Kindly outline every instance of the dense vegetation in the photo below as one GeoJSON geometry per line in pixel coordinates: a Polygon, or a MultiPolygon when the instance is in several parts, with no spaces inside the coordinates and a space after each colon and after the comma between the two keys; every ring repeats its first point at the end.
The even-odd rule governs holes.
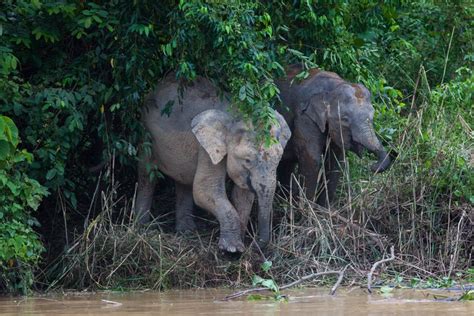
{"type": "Polygon", "coordinates": [[[35,268],[40,261],[48,262],[61,251],[71,246],[70,239],[102,210],[96,193],[112,186],[117,208],[124,207],[133,195],[137,151],[143,137],[137,112],[145,95],[163,74],[175,69],[179,77],[191,80],[197,75],[206,75],[233,96],[235,106],[264,132],[272,119],[271,107],[278,102],[278,91],[273,80],[284,73],[284,66],[295,62],[336,72],[347,79],[363,83],[372,91],[378,132],[398,158],[388,176],[368,181],[360,162],[352,162],[350,180],[341,189],[341,205],[376,210],[362,216],[366,222],[398,211],[398,217],[419,226],[409,229],[398,222],[379,223],[378,232],[395,235],[398,250],[421,259],[427,270],[433,271],[430,260],[442,253],[441,262],[456,261],[449,271],[468,267],[469,244],[461,241],[471,236],[461,229],[472,224],[474,192],[472,140],[474,76],[472,69],[474,58],[473,5],[471,1],[378,1],[374,0],[276,1],[219,0],[163,1],[5,0],[0,3],[0,212],[0,289],[25,291],[33,284],[35,268]],[[350,196],[365,194],[369,197],[353,201],[350,196]],[[383,192],[375,198],[369,194],[374,188],[383,192]],[[459,229],[453,237],[452,227],[459,229]]]}

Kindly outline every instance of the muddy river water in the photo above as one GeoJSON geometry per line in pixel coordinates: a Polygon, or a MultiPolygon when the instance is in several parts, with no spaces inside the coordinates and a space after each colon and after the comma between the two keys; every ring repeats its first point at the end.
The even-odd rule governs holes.
{"type": "Polygon", "coordinates": [[[395,290],[388,295],[375,294],[369,295],[364,290],[353,288],[341,288],[335,296],[330,296],[327,289],[309,289],[285,291],[288,296],[287,301],[278,302],[269,300],[250,301],[244,298],[230,301],[221,301],[231,291],[219,289],[169,291],[160,293],[154,292],[116,293],[105,292],[93,294],[81,293],[22,298],[18,297],[14,298],[0,297],[0,315],[105,315],[109,314],[120,315],[268,315],[280,314],[301,316],[306,315],[467,315],[474,315],[474,302],[448,301],[461,293],[453,292],[431,290],[395,290]]]}

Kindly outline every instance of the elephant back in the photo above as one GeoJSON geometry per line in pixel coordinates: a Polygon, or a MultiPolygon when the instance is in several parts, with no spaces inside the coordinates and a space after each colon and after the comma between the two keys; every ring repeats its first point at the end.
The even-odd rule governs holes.
{"type": "Polygon", "coordinates": [[[157,125],[162,129],[180,131],[191,131],[191,120],[201,112],[211,109],[215,109],[226,110],[229,104],[225,96],[220,96],[216,87],[207,79],[202,77],[198,77],[192,82],[181,82],[177,80],[174,73],[171,73],[158,83],[154,91],[147,95],[144,106],[142,110],[142,119],[146,126],[157,125]]]}

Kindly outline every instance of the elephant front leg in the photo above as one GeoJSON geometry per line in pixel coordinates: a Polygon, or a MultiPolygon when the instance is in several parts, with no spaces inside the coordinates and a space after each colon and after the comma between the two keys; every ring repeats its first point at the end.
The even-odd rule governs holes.
{"type": "Polygon", "coordinates": [[[304,180],[304,187],[306,190],[306,197],[311,200],[314,200],[318,193],[318,185],[319,181],[318,181],[320,177],[319,172],[321,168],[321,162],[319,158],[308,156],[300,160],[299,164],[301,171],[302,176],[303,174],[304,180]]]}
{"type": "Polygon", "coordinates": [[[232,193],[231,198],[232,203],[235,207],[238,213],[240,218],[241,232],[242,238],[245,234],[246,230],[253,203],[256,195],[247,189],[243,189],[234,184],[232,189],[232,193]]]}
{"type": "Polygon", "coordinates": [[[320,172],[322,164],[322,160],[321,156],[324,151],[326,143],[326,135],[319,130],[319,128],[307,115],[299,114],[295,120],[294,140],[295,152],[298,160],[299,172],[304,176],[305,180],[304,186],[306,190],[306,195],[308,199],[313,200],[318,192],[318,185],[321,177],[320,172]]]}
{"type": "Polygon", "coordinates": [[[188,186],[175,182],[176,198],[176,231],[179,233],[191,232],[196,230],[196,225],[193,216],[193,205],[194,207],[192,187],[188,186]]]}
{"type": "Polygon", "coordinates": [[[220,225],[220,234],[218,246],[222,250],[233,253],[234,252],[244,252],[244,245],[242,241],[240,219],[238,213],[226,197],[224,198],[218,194],[216,196],[216,191],[204,186],[201,190],[194,187],[193,192],[194,199],[197,205],[211,212],[217,219],[220,225]]]}
{"type": "Polygon", "coordinates": [[[135,207],[133,211],[136,221],[141,224],[145,224],[149,223],[151,215],[150,212],[151,207],[156,183],[156,177],[151,177],[147,169],[147,165],[153,163],[152,157],[147,157],[144,154],[140,159],[138,166],[138,178],[137,193],[135,207]]]}
{"type": "Polygon", "coordinates": [[[227,198],[225,187],[226,171],[226,163],[224,160],[214,165],[206,152],[201,147],[198,157],[198,164],[193,184],[193,197],[195,202],[198,206],[211,212],[217,219],[220,225],[219,249],[229,252],[244,252],[244,246],[241,236],[241,228],[239,215],[234,207],[227,198]]]}
{"type": "Polygon", "coordinates": [[[318,204],[325,207],[329,207],[330,203],[334,200],[341,173],[341,169],[343,166],[343,156],[342,151],[338,148],[331,145],[330,149],[324,162],[325,171],[325,175],[323,187],[317,201],[318,204]]]}

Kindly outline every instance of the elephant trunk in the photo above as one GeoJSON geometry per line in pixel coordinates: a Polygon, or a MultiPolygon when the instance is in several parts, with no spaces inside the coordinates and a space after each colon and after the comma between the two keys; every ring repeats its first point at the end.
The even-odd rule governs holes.
{"type": "Polygon", "coordinates": [[[387,152],[382,148],[382,149],[374,153],[377,155],[377,162],[371,166],[371,170],[375,173],[380,173],[386,170],[390,167],[391,164],[391,160],[387,152]]]}
{"type": "Polygon", "coordinates": [[[263,248],[267,246],[270,241],[271,237],[271,221],[273,205],[273,199],[275,191],[275,183],[267,186],[261,185],[259,189],[263,189],[257,191],[258,205],[258,227],[259,233],[258,242],[259,246],[263,248]]]}
{"type": "Polygon", "coordinates": [[[390,167],[391,163],[390,157],[378,138],[376,136],[372,126],[368,125],[364,130],[362,134],[363,134],[359,142],[359,143],[369,151],[377,156],[377,162],[371,166],[371,170],[375,173],[380,173],[386,170],[390,167]]]}

